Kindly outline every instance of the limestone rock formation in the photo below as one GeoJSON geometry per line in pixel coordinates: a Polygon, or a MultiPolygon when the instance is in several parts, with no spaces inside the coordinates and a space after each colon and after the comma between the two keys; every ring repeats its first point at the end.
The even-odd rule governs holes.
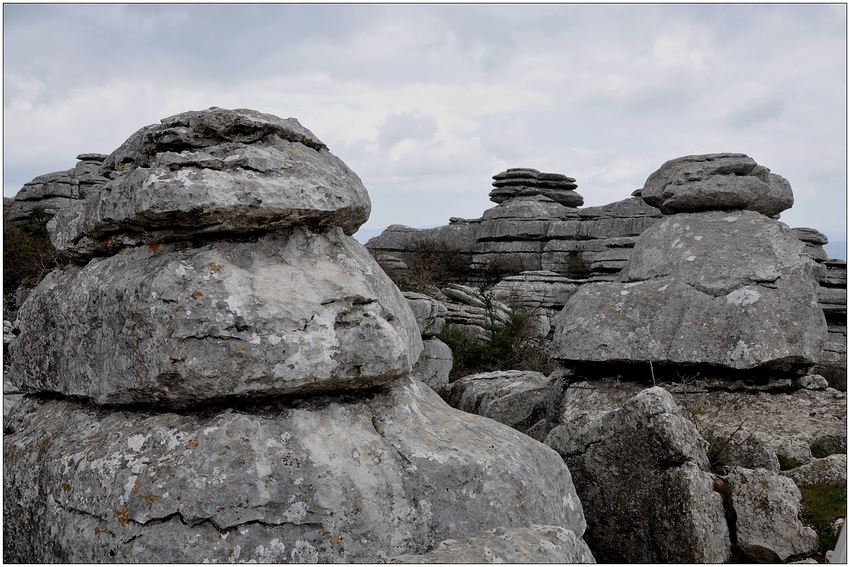
{"type": "Polygon", "coordinates": [[[8,211],[4,216],[8,221],[25,221],[31,217],[35,209],[39,208],[49,215],[54,215],[70,204],[86,197],[108,181],[100,172],[102,162],[107,156],[102,154],[86,153],[77,156],[78,162],[74,168],[64,171],[40,175],[24,185],[16,195],[8,211]]]}
{"type": "Polygon", "coordinates": [[[584,506],[588,527],[585,538],[598,560],[606,562],[652,562],[718,563],[730,559],[731,548],[721,495],[714,491],[711,475],[703,471],[708,465],[702,438],[692,423],[683,417],[671,395],[663,389],[655,387],[644,390],[630,399],[621,407],[593,419],[576,419],[553,429],[544,441],[563,456],[572,473],[576,488],[584,506]]]}
{"type": "Polygon", "coordinates": [[[731,497],[737,518],[737,543],[747,556],[755,561],[771,563],[783,562],[791,556],[811,551],[817,542],[817,535],[814,530],[803,525],[799,518],[801,496],[799,490],[791,480],[763,469],[753,470],[737,467],[726,477],[732,489],[731,497]]]}
{"type": "Polygon", "coordinates": [[[767,216],[774,216],[793,206],[793,194],[789,183],[783,178],[770,172],[766,167],[759,165],[746,154],[722,153],[714,154],[684,156],[667,162],[649,177],[642,189],[641,196],[647,203],[660,209],[665,214],[711,210],[743,209],[759,212],[767,216]]]}
{"type": "Polygon", "coordinates": [[[84,257],[114,252],[122,247],[186,239],[189,235],[267,231],[297,225],[339,226],[350,236],[368,218],[371,206],[368,195],[360,180],[342,161],[329,153],[325,145],[294,119],[283,119],[245,109],[233,111],[214,108],[206,111],[189,112],[163,119],[162,124],[142,128],[104,161],[103,172],[112,178],[97,199],[87,199],[63,211],[63,219],[57,219],[52,238],[57,249],[84,257]]]}
{"type": "Polygon", "coordinates": [[[509,169],[493,176],[493,184],[494,188],[490,193],[490,198],[493,202],[500,203],[519,196],[528,196],[541,195],[567,207],[580,207],[583,203],[583,197],[574,191],[577,187],[576,180],[561,174],[553,173],[543,173],[533,168],[509,168],[509,169]]]}
{"type": "Polygon", "coordinates": [[[440,394],[451,406],[464,411],[493,419],[541,441],[550,428],[549,423],[557,420],[552,402],[558,399],[559,384],[538,372],[513,370],[474,374],[463,377],[444,387],[440,394]]]}
{"type": "Polygon", "coordinates": [[[13,348],[12,377],[23,391],[50,391],[93,399],[100,403],[162,403],[176,406],[232,396],[278,395],[375,386],[408,374],[422,349],[419,330],[404,298],[363,248],[336,228],[315,232],[303,226],[274,232],[251,241],[206,243],[192,248],[178,242],[126,248],[111,257],[94,259],[81,269],[74,266],[48,275],[34,291],[19,312],[20,334],[13,348]]]}
{"type": "Polygon", "coordinates": [[[518,528],[512,529],[498,528],[476,538],[461,540],[447,540],[439,544],[435,550],[423,555],[405,555],[391,558],[391,563],[450,563],[473,564],[501,563],[510,564],[549,563],[559,564],[596,563],[585,543],[568,530],[554,526],[544,526],[534,525],[527,528],[518,528]]]}
{"type": "Polygon", "coordinates": [[[18,313],[17,335],[10,343],[13,403],[4,417],[4,559],[13,562],[385,562],[392,557],[427,554],[445,540],[468,540],[484,556],[490,530],[520,534],[524,541],[538,540],[561,556],[592,560],[582,540],[586,522],[567,467],[555,452],[508,427],[453,409],[414,376],[424,334],[434,333],[441,311],[419,317],[366,251],[348,235],[368,216],[368,197],[355,175],[297,122],[245,110],[213,110],[181,114],[140,130],[103,162],[112,180],[53,218],[53,239],[79,262],[53,272],[34,291],[18,313]]]}
{"type": "Polygon", "coordinates": [[[552,356],[566,361],[633,362],[657,362],[677,364],[703,364],[744,370],[762,366],[787,367],[811,366],[818,358],[828,330],[818,302],[810,258],[802,254],[802,245],[785,225],[752,211],[723,211],[673,214],[647,230],[638,238],[628,263],[615,282],[586,285],[573,296],[557,320],[552,356]]]}

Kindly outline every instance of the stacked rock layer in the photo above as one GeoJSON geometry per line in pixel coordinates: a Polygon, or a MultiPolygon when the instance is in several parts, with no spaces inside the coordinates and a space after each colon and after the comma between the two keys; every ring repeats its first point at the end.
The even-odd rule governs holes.
{"type": "MultiPolygon", "coordinates": [[[[771,187],[761,180],[767,170],[749,163],[753,160],[737,153],[674,159],[650,176],[642,192],[644,200],[654,203],[654,187],[670,188],[668,197],[677,203],[663,221],[647,229],[638,239],[626,265],[615,282],[586,285],[573,296],[559,316],[552,356],[565,361],[628,362],[657,362],[679,364],[700,364],[736,369],[764,367],[788,368],[810,366],[817,360],[826,337],[826,322],[819,306],[811,258],[804,254],[803,245],[787,226],[764,215],[778,213],[783,207],[774,197],[771,187]],[[745,178],[743,170],[761,172],[737,190],[728,177],[745,178]],[[704,168],[695,173],[687,169],[695,163],[704,168]],[[715,197],[715,210],[705,210],[715,197]]],[[[791,203],[790,188],[784,203],[791,203]]]]}
{"type": "Polygon", "coordinates": [[[38,285],[18,314],[19,335],[10,343],[12,384],[21,392],[4,425],[4,559],[22,562],[285,562],[296,561],[375,562],[430,552],[443,540],[487,538],[488,530],[505,529],[535,545],[557,532],[578,558],[592,559],[583,541],[584,517],[567,468],[556,454],[507,427],[454,410],[412,376],[424,333],[406,300],[363,248],[349,237],[368,216],[369,198],[359,179],[299,122],[246,110],[212,110],[180,114],[141,130],[103,161],[107,185],[57,214],[50,227],[57,247],[76,258],[77,264],[55,271],[38,285]]]}
{"type": "Polygon", "coordinates": [[[493,202],[500,203],[518,196],[528,196],[543,195],[562,205],[569,207],[577,207],[583,205],[583,197],[574,191],[577,187],[576,180],[563,174],[553,173],[543,173],[535,169],[527,168],[511,168],[492,177],[494,189],[490,193],[490,197],[493,202]]]}

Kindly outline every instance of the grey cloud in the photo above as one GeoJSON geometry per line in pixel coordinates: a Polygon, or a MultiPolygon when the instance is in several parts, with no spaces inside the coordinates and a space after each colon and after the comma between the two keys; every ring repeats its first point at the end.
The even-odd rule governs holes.
{"type": "Polygon", "coordinates": [[[403,140],[408,139],[425,142],[430,141],[438,130],[437,120],[431,115],[424,114],[418,111],[402,113],[388,115],[384,123],[379,127],[378,136],[379,146],[388,150],[403,140]]]}
{"type": "Polygon", "coordinates": [[[780,116],[785,108],[785,104],[783,100],[775,96],[766,96],[748,103],[728,114],[726,119],[731,126],[738,129],[746,128],[764,123],[772,119],[780,116]]]}

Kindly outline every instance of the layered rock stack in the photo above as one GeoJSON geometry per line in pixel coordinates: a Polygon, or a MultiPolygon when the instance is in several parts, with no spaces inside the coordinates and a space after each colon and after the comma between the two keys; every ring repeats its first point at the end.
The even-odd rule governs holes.
{"type": "Polygon", "coordinates": [[[566,361],[691,365],[736,369],[806,369],[816,361],[826,337],[826,322],[819,304],[811,259],[805,255],[803,245],[788,227],[772,218],[794,202],[789,183],[742,154],[714,154],[673,159],[650,176],[642,192],[643,199],[667,213],[664,220],[646,230],[638,239],[627,263],[615,282],[604,282],[581,287],[561,313],[553,344],[553,357],[566,361]]]}
{"type": "Polygon", "coordinates": [[[78,162],[75,167],[65,171],[51,173],[39,176],[24,185],[16,195],[5,217],[9,221],[27,221],[36,209],[40,209],[50,216],[54,215],[71,203],[86,197],[109,180],[100,175],[100,167],[107,155],[92,153],[77,155],[78,162]]]}
{"type": "MultiPolygon", "coordinates": [[[[214,109],[180,114],[138,131],[102,163],[110,182],[58,214],[50,226],[55,245],[77,262],[52,273],[37,286],[18,313],[18,335],[11,343],[11,381],[20,393],[4,424],[4,560],[16,562],[379,562],[398,556],[412,562],[447,539],[462,540],[464,556],[497,537],[515,538],[518,550],[545,546],[559,562],[593,561],[582,539],[584,517],[566,466],[553,452],[504,426],[454,410],[410,374],[422,348],[421,330],[407,302],[365,249],[349,237],[369,216],[369,198],[358,177],[297,121],[251,111],[214,109]]],[[[439,557],[451,556],[452,543],[438,547],[439,557]]],[[[508,548],[500,557],[516,562],[508,548]]]]}
{"type": "Polygon", "coordinates": [[[542,195],[566,207],[580,207],[584,201],[583,197],[574,191],[577,187],[576,179],[562,174],[554,173],[543,173],[533,168],[510,168],[505,171],[493,176],[492,184],[494,188],[489,194],[491,201],[499,204],[519,196],[531,196],[542,195]]]}

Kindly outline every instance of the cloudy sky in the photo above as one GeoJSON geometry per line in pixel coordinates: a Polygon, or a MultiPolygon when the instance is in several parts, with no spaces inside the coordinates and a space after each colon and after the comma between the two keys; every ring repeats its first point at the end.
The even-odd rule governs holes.
{"type": "Polygon", "coordinates": [[[491,176],[509,167],[530,167],[575,177],[587,206],[624,199],[666,160],[693,153],[744,152],[791,182],[797,203],[781,217],[788,225],[817,227],[834,241],[846,239],[846,5],[828,5],[24,5],[4,4],[4,195],[12,196],[34,176],[73,167],[77,153],[110,153],[139,128],[182,111],[212,107],[250,108],[286,117],[296,117],[361,177],[371,196],[374,211],[365,228],[382,228],[395,223],[421,227],[446,224],[451,216],[476,218],[488,207],[491,176]]]}

